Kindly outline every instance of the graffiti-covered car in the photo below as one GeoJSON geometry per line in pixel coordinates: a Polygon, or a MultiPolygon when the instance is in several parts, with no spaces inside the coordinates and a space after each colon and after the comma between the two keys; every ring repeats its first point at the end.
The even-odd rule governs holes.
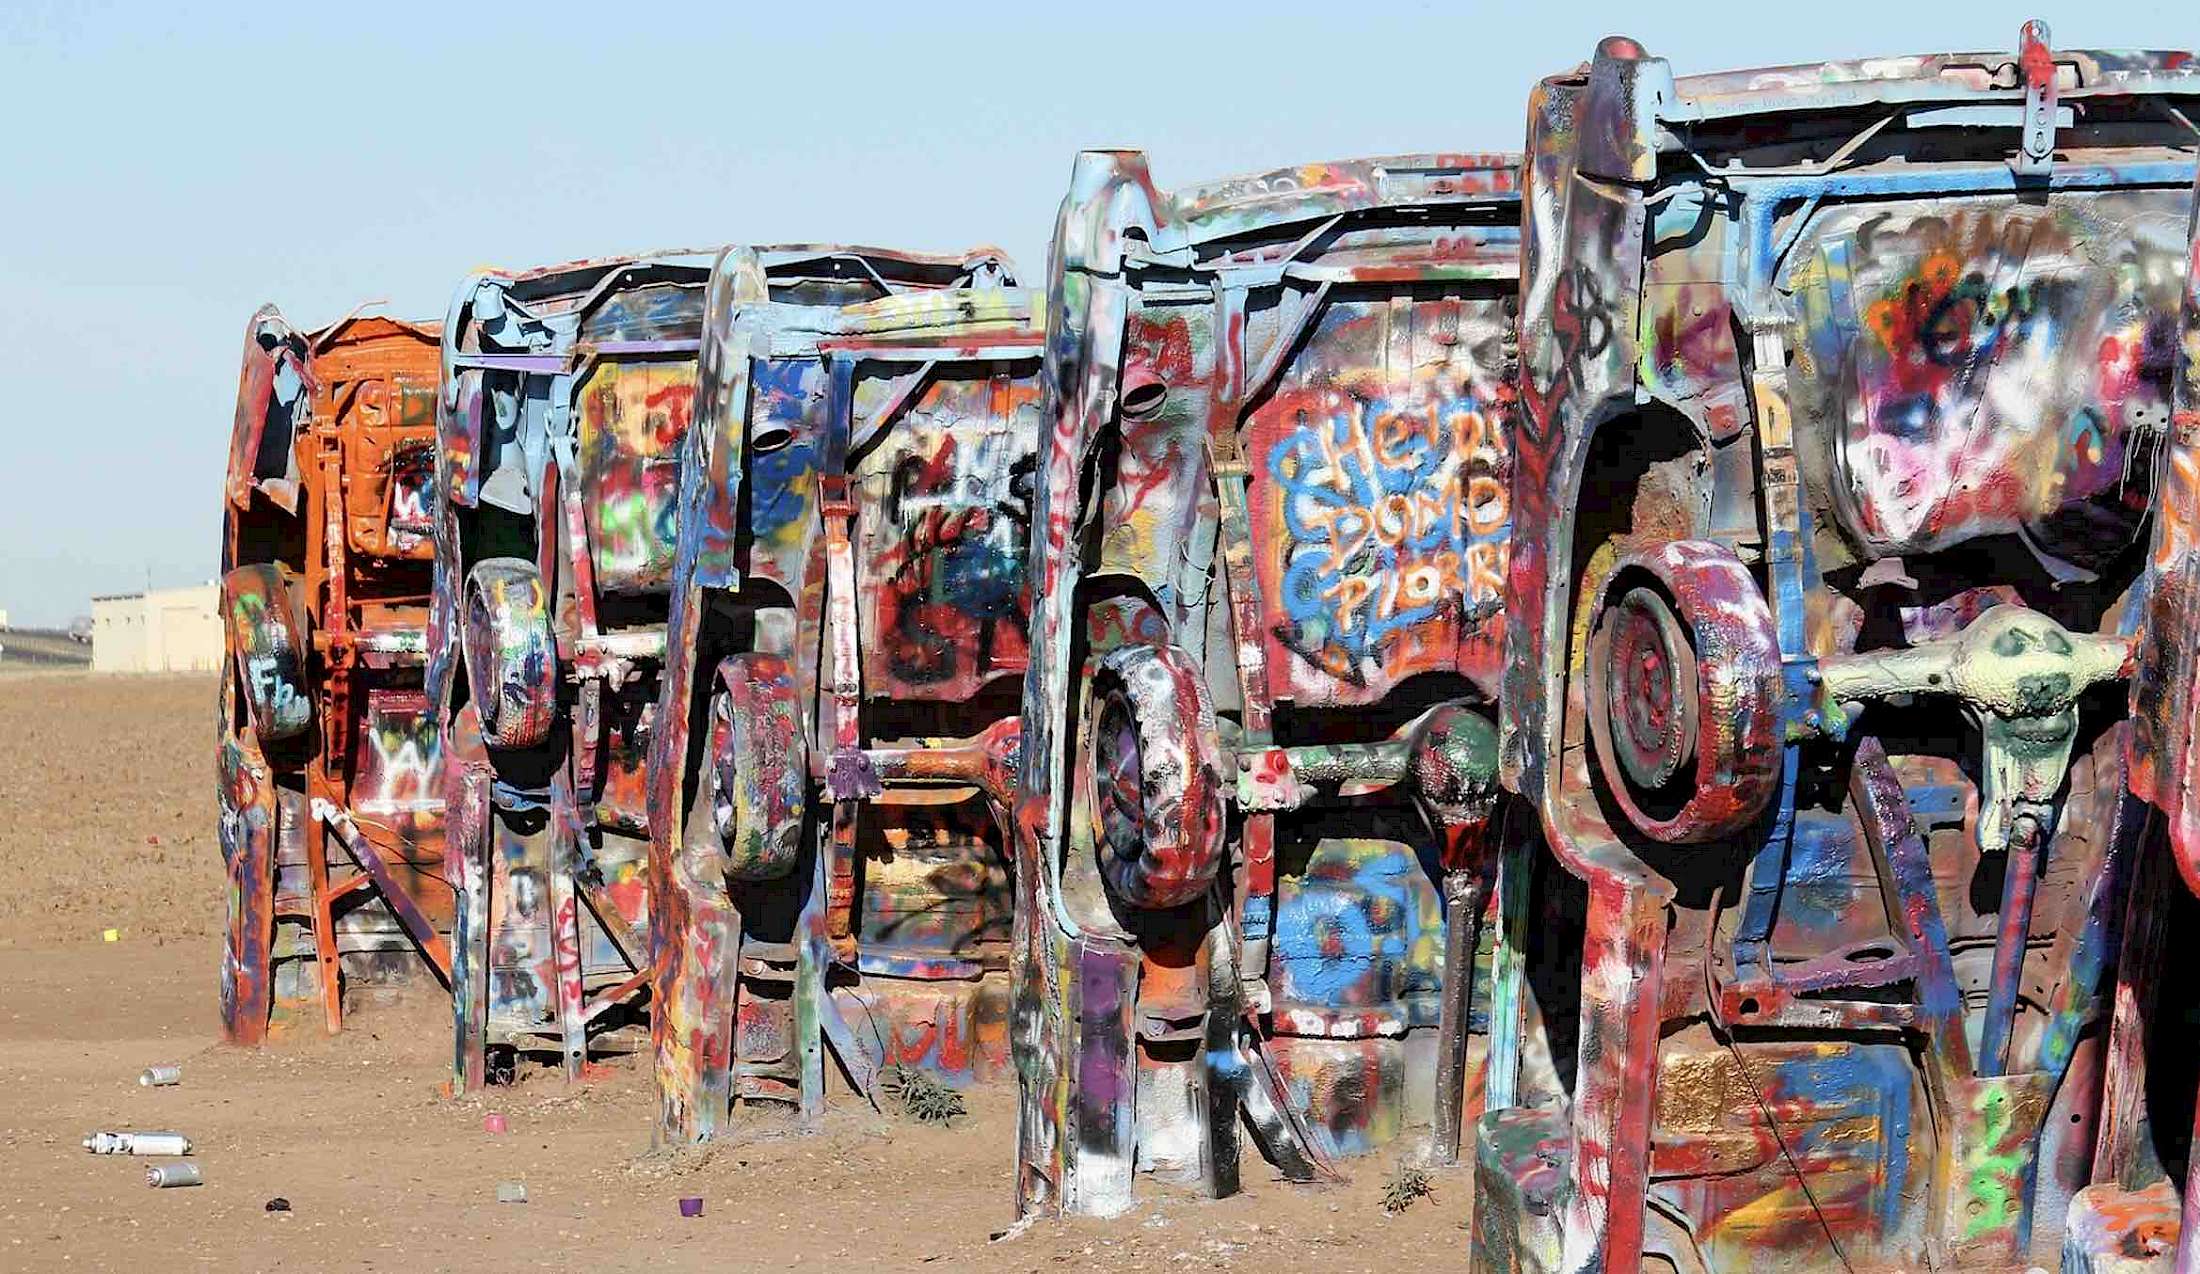
{"type": "Polygon", "coordinates": [[[906,1093],[912,1071],[959,1088],[1007,1070],[1008,835],[1029,596],[1025,572],[1039,412],[1040,339],[1030,297],[992,249],[946,259],[864,249],[815,250],[838,274],[796,270],[783,252],[733,248],[718,259],[705,309],[695,426],[683,456],[664,684],[650,773],[652,931],[658,951],[652,1010],[663,1142],[708,1139],[745,1103],[793,1105],[807,1123],[823,1113],[828,1050],[861,1093],[906,1093]]]}
{"type": "Polygon", "coordinates": [[[1666,63],[1615,36],[1579,71],[1542,82],[1530,110],[1502,778],[1533,810],[1546,849],[1529,903],[1540,1032],[1566,1100],[1486,1113],[1480,1125],[1474,1253],[1482,1268],[1636,1269],[1648,1256],[1683,1269],[1996,1266],[2056,1260],[2068,1201],[2092,1171],[2106,988],[2131,827],[2121,763],[2134,594],[2166,427],[2200,79],[2184,53],[2062,52],[2032,23],[2015,54],[1942,54],[1675,78],[1666,63]]]}
{"type": "Polygon", "coordinates": [[[423,695],[422,672],[432,575],[431,503],[438,328],[357,312],[322,330],[300,334],[268,305],[248,323],[225,487],[220,600],[226,648],[220,691],[219,782],[220,838],[228,875],[228,928],[219,978],[224,1035],[236,1043],[257,1043],[269,1029],[313,1012],[331,1033],[341,1027],[345,991],[401,985],[416,979],[423,958],[435,977],[447,978],[451,894],[441,882],[444,850],[436,733],[423,695]]]}
{"type": "Polygon", "coordinates": [[[457,902],[452,946],[456,1078],[470,1088],[507,1074],[524,1053],[554,1053],[570,1077],[583,1073],[591,1039],[630,1025],[648,974],[644,773],[662,655],[679,448],[689,423],[708,256],[671,253],[573,263],[524,273],[478,272],[460,284],[443,330],[435,543],[436,579],[428,684],[442,738],[450,865],[457,902]]]}
{"type": "MultiPolygon", "coordinates": [[[[556,1053],[568,1075],[582,1074],[593,1038],[623,1048],[651,978],[647,764],[657,720],[676,550],[682,450],[693,414],[705,303],[716,253],[677,252],[567,264],[516,275],[484,271],[461,284],[444,329],[436,537],[437,579],[428,682],[440,724],[456,912],[453,946],[457,1073],[468,1087],[505,1073],[522,1053],[556,1053]]],[[[829,248],[761,249],[761,269],[787,295],[870,296],[888,288],[875,261],[829,248]]],[[[901,273],[938,287],[956,280],[959,261],[909,261],[901,273]]]]}
{"type": "Polygon", "coordinates": [[[1017,1192],[1022,1209],[1110,1213],[1128,1206],[1138,1170],[1215,1195],[1237,1188],[1241,1112],[1271,1162],[1301,1180],[1434,1121],[1440,1153],[1458,1137],[1476,923],[1487,901],[1506,544],[1519,209],[1513,156],[1423,155],[1316,164],[1163,193],[1136,151],[1081,154],[1055,233],[1046,312],[1047,441],[1040,468],[1016,870],[1018,940],[1013,1037],[1021,1080],[1017,1192]]]}

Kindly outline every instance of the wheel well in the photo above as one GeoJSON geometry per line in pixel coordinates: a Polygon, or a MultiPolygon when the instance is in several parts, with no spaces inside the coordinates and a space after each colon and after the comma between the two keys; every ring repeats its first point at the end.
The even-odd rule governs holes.
{"type": "Polygon", "coordinates": [[[1700,533],[1709,516],[1708,492],[1686,492],[1681,481],[1688,457],[1702,454],[1703,441],[1688,417],[1664,404],[1650,403],[1607,420],[1591,438],[1575,493],[1574,527],[1567,576],[1570,608],[1580,605],[1573,593],[1595,551],[1612,538],[1656,531],[1668,538],[1687,538],[1700,533]],[[1690,495],[1705,497],[1691,503],[1690,495]]]}

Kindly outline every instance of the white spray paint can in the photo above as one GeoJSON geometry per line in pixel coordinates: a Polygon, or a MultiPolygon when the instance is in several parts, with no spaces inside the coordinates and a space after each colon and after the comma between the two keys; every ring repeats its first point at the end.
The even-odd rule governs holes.
{"type": "Polygon", "coordinates": [[[139,1084],[144,1087],[171,1086],[180,1084],[182,1067],[173,1065],[158,1065],[147,1068],[138,1079],[139,1084]]]}
{"type": "Polygon", "coordinates": [[[204,1183],[199,1165],[188,1160],[173,1163],[148,1165],[146,1172],[147,1186],[154,1188],[170,1188],[196,1186],[204,1183]]]}
{"type": "Polygon", "coordinates": [[[191,1154],[191,1143],[185,1135],[175,1132],[127,1132],[97,1132],[83,1139],[82,1145],[93,1154],[116,1154],[170,1156],[191,1154]]]}

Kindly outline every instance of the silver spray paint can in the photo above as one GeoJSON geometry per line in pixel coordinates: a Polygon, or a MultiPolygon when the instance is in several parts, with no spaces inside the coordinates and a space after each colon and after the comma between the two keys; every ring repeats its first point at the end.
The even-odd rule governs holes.
{"type": "Polygon", "coordinates": [[[141,1074],[138,1081],[144,1087],[173,1086],[181,1083],[181,1067],[173,1065],[157,1065],[148,1068],[141,1074]]]}
{"type": "Polygon", "coordinates": [[[199,1165],[189,1161],[181,1161],[172,1163],[147,1165],[146,1178],[148,1186],[154,1188],[169,1188],[197,1186],[204,1182],[199,1165]]]}
{"type": "Polygon", "coordinates": [[[175,1132],[97,1132],[83,1139],[83,1147],[93,1154],[119,1154],[165,1156],[191,1154],[191,1143],[185,1135],[175,1132]]]}

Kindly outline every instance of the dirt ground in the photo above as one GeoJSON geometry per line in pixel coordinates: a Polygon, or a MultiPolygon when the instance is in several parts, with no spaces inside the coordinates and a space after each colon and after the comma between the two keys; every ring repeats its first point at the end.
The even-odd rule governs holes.
{"type": "Polygon", "coordinates": [[[305,1032],[255,1052],[218,1044],[214,993],[222,899],[214,824],[211,680],[48,674],[0,676],[0,1271],[137,1268],[501,1270],[1049,1270],[1320,1269],[1327,1274],[1464,1267],[1467,1172],[1436,1173],[1432,1196],[1391,1217],[1379,1205],[1393,1156],[1353,1160],[1347,1185],[1292,1188],[1249,1159],[1244,1194],[1219,1203],[1183,1197],[1142,1181],[1138,1208],[1120,1219],[1044,1222],[995,1241],[1011,1222],[1012,1092],[1003,1087],[975,1095],[970,1116],[945,1129],[894,1122],[843,1096],[817,1136],[762,1119],[708,1154],[672,1159],[650,1153],[650,1079],[636,1058],[612,1063],[603,1078],[577,1086],[537,1073],[485,1100],[445,1096],[448,1008],[439,993],[353,1013],[339,1038],[305,1032]],[[142,1160],[88,1155],[79,1141],[95,1129],[171,1129],[189,1134],[207,1184],[193,1189],[148,1190],[142,1160]],[[141,1089],[137,1073],[154,1062],[183,1066],[180,1087],[141,1089]],[[525,1204],[496,1202],[503,1182],[523,1183],[525,1204]],[[683,1195],[705,1200],[701,1218],[679,1216],[683,1195]],[[483,1129],[491,1110],[509,1120],[502,1136],[483,1129]]]}
{"type": "Polygon", "coordinates": [[[99,941],[110,926],[136,949],[217,934],[224,920],[223,876],[216,832],[215,762],[216,696],[210,676],[95,676],[81,672],[13,672],[0,676],[0,948],[41,948],[99,941]]]}

